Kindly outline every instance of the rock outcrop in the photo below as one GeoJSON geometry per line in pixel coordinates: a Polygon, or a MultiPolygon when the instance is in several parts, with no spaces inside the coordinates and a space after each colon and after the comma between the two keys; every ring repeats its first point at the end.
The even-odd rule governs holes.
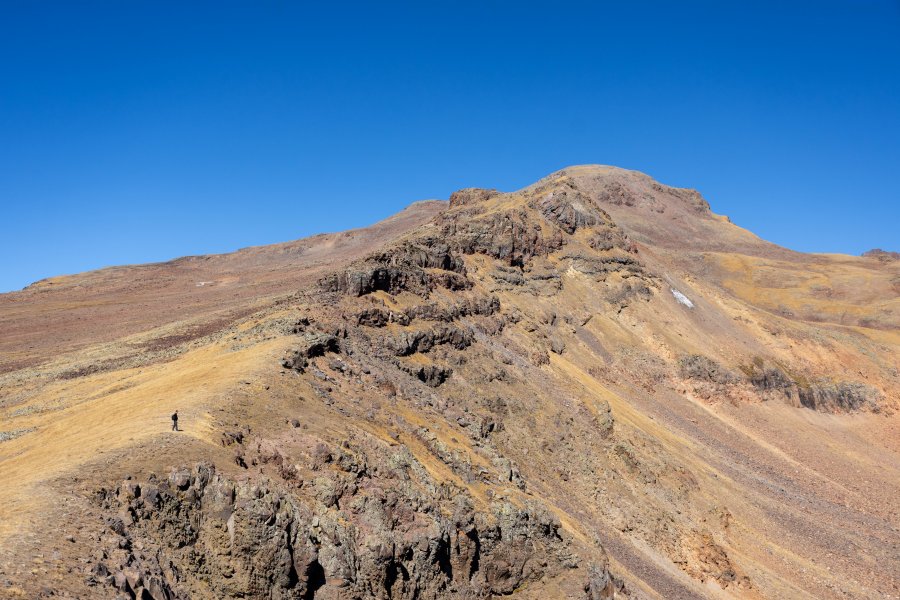
{"type": "Polygon", "coordinates": [[[776,392],[799,406],[822,412],[835,413],[846,413],[863,411],[878,412],[884,410],[882,394],[876,389],[860,382],[846,381],[834,382],[824,378],[811,380],[804,378],[798,380],[786,374],[783,370],[776,366],[758,368],[754,365],[748,368],[750,384],[764,392],[776,392]]]}
{"type": "MultiPolygon", "coordinates": [[[[577,565],[557,518],[537,504],[518,506],[503,500],[477,511],[472,498],[461,489],[433,482],[409,454],[385,456],[360,470],[353,461],[337,461],[310,484],[310,494],[300,494],[283,483],[267,479],[239,482],[223,476],[207,463],[174,471],[164,480],[127,481],[114,490],[99,490],[96,501],[109,511],[122,515],[108,520],[116,543],[92,569],[103,582],[132,597],[171,600],[209,594],[217,598],[414,598],[487,597],[510,594],[527,583],[577,565]]],[[[608,589],[623,589],[605,568],[591,568],[591,589],[609,599],[608,589]]]]}
{"type": "Polygon", "coordinates": [[[282,361],[282,366],[287,369],[293,369],[302,372],[307,366],[311,358],[325,355],[327,353],[335,353],[340,351],[338,339],[335,335],[319,332],[305,332],[302,337],[298,348],[282,361]]]}
{"type": "Polygon", "coordinates": [[[881,248],[876,248],[865,252],[861,255],[868,258],[873,258],[884,263],[888,263],[900,260],[900,252],[882,250],[881,248]]]}

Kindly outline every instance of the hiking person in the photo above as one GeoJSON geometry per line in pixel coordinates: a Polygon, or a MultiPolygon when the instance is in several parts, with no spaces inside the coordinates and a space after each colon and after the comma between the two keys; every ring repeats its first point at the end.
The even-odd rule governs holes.
{"type": "Polygon", "coordinates": [[[178,428],[178,414],[177,409],[172,415],[171,417],[172,421],[172,430],[175,431],[179,431],[178,428]]]}

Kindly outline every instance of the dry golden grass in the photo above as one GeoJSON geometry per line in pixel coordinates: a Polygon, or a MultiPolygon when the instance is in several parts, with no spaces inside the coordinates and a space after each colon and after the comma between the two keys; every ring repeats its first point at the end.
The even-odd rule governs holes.
{"type": "Polygon", "coordinates": [[[8,425],[17,428],[34,428],[33,432],[0,444],[0,544],[28,521],[38,516],[55,497],[47,487],[48,482],[64,474],[78,475],[83,466],[107,453],[128,448],[167,435],[171,428],[170,416],[177,408],[180,416],[181,435],[217,446],[216,434],[210,423],[210,408],[226,399],[237,378],[256,371],[278,350],[284,346],[284,340],[276,340],[242,350],[230,351],[225,343],[217,343],[188,353],[174,361],[138,368],[99,374],[50,384],[29,400],[28,405],[40,406],[53,403],[53,410],[4,419],[8,425]]]}

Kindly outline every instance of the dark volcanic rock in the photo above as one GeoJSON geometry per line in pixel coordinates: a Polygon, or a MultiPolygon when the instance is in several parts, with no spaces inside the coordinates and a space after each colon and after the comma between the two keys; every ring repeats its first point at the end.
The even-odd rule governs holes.
{"type": "Polygon", "coordinates": [[[356,324],[371,327],[383,327],[389,323],[391,314],[389,312],[378,308],[370,308],[359,312],[356,316],[356,324]]]}
{"type": "Polygon", "coordinates": [[[402,364],[401,369],[418,379],[430,387],[437,387],[444,383],[450,376],[454,372],[451,368],[434,365],[408,365],[402,364]]]}
{"type": "Polygon", "coordinates": [[[685,355],[680,358],[678,364],[680,373],[682,377],[715,383],[724,384],[733,383],[737,381],[736,375],[723,367],[715,361],[707,357],[700,355],[685,355]]]}
{"type": "Polygon", "coordinates": [[[500,308],[499,299],[494,296],[470,298],[448,305],[443,305],[435,303],[414,306],[409,309],[405,313],[409,320],[421,319],[427,321],[440,321],[449,322],[454,321],[462,317],[475,315],[488,316],[498,312],[500,308]]]}
{"type": "Polygon", "coordinates": [[[338,339],[335,335],[324,333],[307,332],[303,334],[301,343],[297,349],[293,351],[291,355],[282,361],[282,366],[288,369],[292,369],[303,372],[308,365],[309,359],[314,357],[323,356],[328,352],[340,352],[340,345],[338,339]]]}
{"type": "Polygon", "coordinates": [[[579,229],[596,225],[600,220],[595,211],[590,211],[590,200],[577,190],[554,190],[532,201],[532,205],[539,210],[543,217],[559,226],[564,231],[570,235],[579,229]]]}
{"type": "Polygon", "coordinates": [[[392,294],[396,294],[405,289],[414,288],[418,289],[427,287],[427,279],[424,272],[394,267],[373,266],[369,269],[361,270],[350,270],[332,275],[322,280],[321,285],[328,291],[344,293],[353,296],[361,296],[377,291],[384,291],[392,294]]]}
{"type": "Polygon", "coordinates": [[[399,335],[386,339],[386,346],[398,356],[407,356],[418,352],[425,353],[438,345],[449,345],[458,350],[463,350],[473,343],[474,337],[472,331],[467,328],[451,325],[447,325],[428,330],[408,331],[402,331],[399,335]]]}
{"type": "Polygon", "coordinates": [[[876,389],[860,382],[835,382],[823,380],[809,381],[796,381],[777,367],[768,367],[751,373],[749,377],[750,383],[758,389],[764,391],[778,391],[797,405],[822,412],[839,413],[865,411],[878,412],[882,410],[883,395],[876,389]]]}
{"type": "Polygon", "coordinates": [[[527,216],[525,209],[516,209],[505,212],[481,215],[476,212],[465,214],[442,215],[437,222],[442,228],[442,238],[448,240],[459,253],[466,254],[484,254],[503,261],[511,265],[522,265],[533,257],[543,255],[561,247],[563,243],[561,236],[545,238],[541,227],[527,216]]]}
{"type": "Polygon", "coordinates": [[[789,396],[794,382],[778,368],[767,368],[753,373],[750,377],[750,381],[756,388],[767,391],[772,390],[781,391],[789,396]]]}
{"type": "MultiPolygon", "coordinates": [[[[373,598],[424,599],[482,597],[513,593],[523,585],[563,570],[568,554],[558,519],[538,504],[517,507],[507,502],[494,502],[486,513],[474,510],[472,501],[459,488],[433,498],[422,496],[417,487],[392,480],[332,492],[353,508],[349,513],[297,496],[272,480],[235,482],[217,473],[211,465],[199,464],[190,471],[178,469],[169,479],[179,484],[162,490],[158,507],[134,500],[119,507],[130,515],[133,523],[123,535],[140,535],[145,542],[143,551],[117,555],[122,561],[110,583],[133,597],[178,599],[200,594],[223,598],[373,598]],[[411,511],[412,501],[421,507],[411,511]]],[[[113,510],[119,501],[107,492],[104,502],[113,510]]],[[[334,465],[357,464],[356,459],[344,461],[345,450],[334,465]]],[[[362,476],[366,469],[341,469],[362,476]]],[[[321,481],[338,481],[332,473],[321,481]]],[[[394,463],[410,465],[408,454],[401,462],[394,463]]]]}
{"type": "Polygon", "coordinates": [[[870,386],[857,382],[848,382],[830,383],[824,382],[805,387],[798,387],[797,393],[801,405],[808,408],[824,412],[855,412],[863,410],[877,412],[881,410],[880,404],[881,394],[870,386]]]}
{"type": "Polygon", "coordinates": [[[454,254],[447,243],[435,238],[422,238],[416,243],[405,243],[391,249],[372,255],[349,270],[332,274],[320,280],[320,286],[327,291],[336,292],[353,296],[361,296],[379,291],[395,294],[406,291],[426,296],[432,288],[465,289],[469,285],[465,277],[465,267],[462,259],[454,254]]]}

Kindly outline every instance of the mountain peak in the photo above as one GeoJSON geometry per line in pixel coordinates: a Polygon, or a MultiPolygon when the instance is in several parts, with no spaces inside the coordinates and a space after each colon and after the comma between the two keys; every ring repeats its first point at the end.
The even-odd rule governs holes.
{"type": "Polygon", "coordinates": [[[516,192],[466,187],[444,202],[423,202],[370,227],[236,252],[83,274],[0,297],[0,444],[0,565],[22,597],[54,595],[174,598],[568,598],[877,597],[891,594],[897,570],[895,501],[900,491],[896,399],[900,397],[898,263],[859,257],[808,255],[781,250],[713,214],[697,191],[668,187],[636,171],[590,165],[568,167],[516,192]],[[168,420],[178,410],[177,432],[168,420]]]}
{"type": "Polygon", "coordinates": [[[625,206],[661,213],[673,206],[684,205],[690,210],[699,214],[707,214],[711,211],[708,202],[695,190],[668,186],[660,183],[648,175],[641,172],[607,165],[577,165],[556,171],[526,189],[540,189],[557,186],[568,186],[586,193],[602,205],[625,206]]]}

